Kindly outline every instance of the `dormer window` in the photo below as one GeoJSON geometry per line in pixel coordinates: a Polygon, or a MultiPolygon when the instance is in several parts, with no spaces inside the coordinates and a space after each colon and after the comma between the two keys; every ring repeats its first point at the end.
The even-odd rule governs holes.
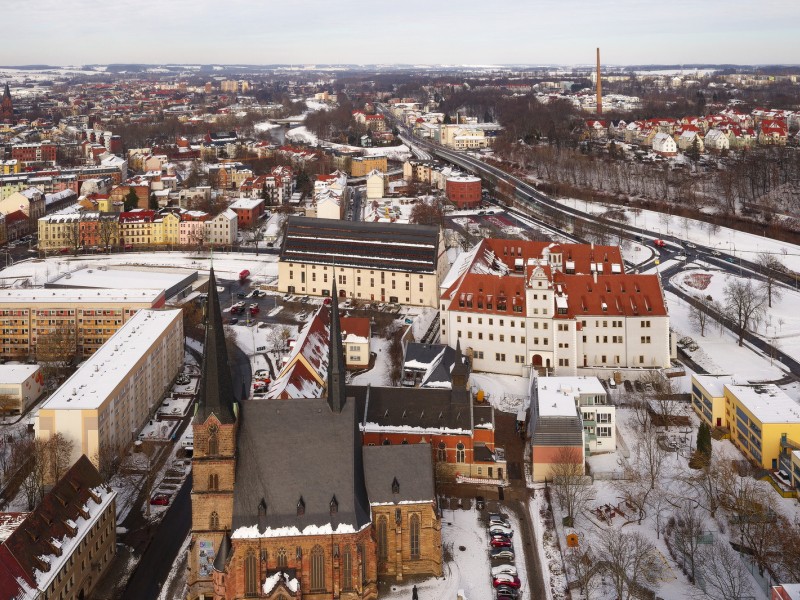
{"type": "Polygon", "coordinates": [[[305,513],[305,503],[303,498],[302,495],[297,503],[297,516],[303,516],[305,513]]]}
{"type": "Polygon", "coordinates": [[[396,477],[393,479],[392,486],[392,493],[395,494],[399,494],[399,483],[396,477]]]}
{"type": "Polygon", "coordinates": [[[258,516],[260,517],[264,517],[266,516],[267,508],[266,501],[262,497],[262,499],[258,506],[258,516]]]}
{"type": "Polygon", "coordinates": [[[334,495],[331,500],[329,504],[329,510],[331,515],[333,515],[337,514],[338,510],[338,501],[335,495],[334,495]]]}

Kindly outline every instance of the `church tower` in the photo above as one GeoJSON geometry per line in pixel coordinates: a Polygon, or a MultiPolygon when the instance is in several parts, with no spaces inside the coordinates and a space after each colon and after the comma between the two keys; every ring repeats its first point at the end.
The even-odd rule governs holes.
{"type": "Polygon", "coordinates": [[[233,515],[233,496],[235,477],[238,410],[233,391],[233,386],[215,277],[212,266],[209,277],[204,353],[199,393],[192,426],[194,438],[192,504],[192,537],[189,553],[189,572],[187,578],[190,598],[213,597],[212,576],[214,560],[231,528],[233,515]]]}
{"type": "Polygon", "coordinates": [[[332,411],[340,414],[346,400],[345,377],[345,364],[341,334],[341,328],[338,310],[338,297],[336,285],[335,265],[331,295],[330,332],[329,361],[327,379],[327,400],[332,411]]]}
{"type": "Polygon", "coordinates": [[[8,83],[6,81],[2,100],[0,103],[0,122],[4,121],[13,122],[13,104],[8,83]]]}

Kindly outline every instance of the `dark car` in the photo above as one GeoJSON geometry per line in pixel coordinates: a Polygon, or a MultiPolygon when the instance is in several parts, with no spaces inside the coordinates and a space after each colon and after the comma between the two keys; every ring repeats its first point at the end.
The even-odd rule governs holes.
{"type": "Polygon", "coordinates": [[[509,538],[513,538],[513,529],[509,526],[497,523],[491,523],[488,528],[490,535],[502,535],[509,538]]]}
{"type": "Polygon", "coordinates": [[[150,501],[150,505],[165,506],[169,505],[169,501],[170,499],[168,495],[162,493],[158,493],[153,495],[150,501]]]}
{"type": "Polygon", "coordinates": [[[490,539],[489,544],[494,548],[508,548],[512,546],[511,540],[507,537],[503,535],[493,535],[490,539]]]}
{"type": "Polygon", "coordinates": [[[496,600],[514,600],[519,597],[519,593],[517,589],[507,585],[501,585],[496,588],[496,600]]]}
{"type": "Polygon", "coordinates": [[[483,510],[485,506],[485,501],[483,496],[476,496],[476,508],[479,510],[483,510]]]}
{"type": "Polygon", "coordinates": [[[230,325],[234,325],[238,323],[238,318],[234,317],[230,319],[229,323],[230,325]]]}
{"type": "Polygon", "coordinates": [[[509,547],[497,547],[490,550],[489,555],[492,560],[514,560],[515,556],[514,551],[509,547]]]}
{"type": "Polygon", "coordinates": [[[241,291],[237,293],[237,298],[244,299],[242,298],[246,298],[247,294],[244,292],[241,291]]]}

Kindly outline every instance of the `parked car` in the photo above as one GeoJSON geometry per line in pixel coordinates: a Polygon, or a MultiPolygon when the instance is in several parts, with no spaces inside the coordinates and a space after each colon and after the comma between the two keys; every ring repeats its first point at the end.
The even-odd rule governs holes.
{"type": "Polygon", "coordinates": [[[688,241],[683,245],[688,248],[693,249],[697,248],[696,244],[688,241]]]}
{"type": "Polygon", "coordinates": [[[489,513],[489,524],[490,526],[494,524],[502,525],[510,528],[510,522],[506,516],[498,513],[489,513]]]}
{"type": "Polygon", "coordinates": [[[247,297],[247,295],[245,292],[241,291],[237,293],[237,298],[238,298],[242,299],[247,297]]]}
{"type": "Polygon", "coordinates": [[[516,576],[508,574],[499,574],[493,577],[493,586],[496,588],[501,585],[506,586],[513,588],[518,588],[522,585],[520,579],[516,576]]]}
{"type": "Polygon", "coordinates": [[[252,304],[249,306],[249,310],[251,315],[255,315],[259,313],[260,309],[258,305],[256,304],[252,304]]]}
{"type": "Polygon", "coordinates": [[[236,317],[234,317],[230,319],[229,324],[232,325],[236,325],[238,322],[238,318],[236,317]]]}
{"type": "Polygon", "coordinates": [[[516,600],[519,596],[519,591],[516,589],[508,585],[501,585],[496,588],[496,600],[516,600]]]}
{"type": "Polygon", "coordinates": [[[712,250],[711,253],[712,255],[717,257],[721,255],[721,253],[717,250],[712,250]]]}
{"type": "Polygon", "coordinates": [[[489,529],[489,533],[492,535],[503,535],[510,538],[513,537],[513,529],[507,526],[499,524],[490,524],[489,529]]]}
{"type": "Polygon", "coordinates": [[[665,247],[665,243],[663,240],[659,239],[655,239],[653,242],[654,245],[660,248],[661,248],[665,247]]]}
{"type": "Polygon", "coordinates": [[[492,560],[514,560],[515,556],[514,551],[509,547],[495,547],[490,550],[489,555],[492,560]]]}
{"type": "Polygon", "coordinates": [[[168,506],[170,498],[169,495],[161,493],[156,493],[151,497],[150,504],[160,506],[168,506]]]}
{"type": "Polygon", "coordinates": [[[264,369],[259,369],[254,373],[254,377],[257,378],[262,378],[270,376],[268,370],[264,369]]]}
{"type": "Polygon", "coordinates": [[[491,568],[491,574],[494,576],[499,574],[504,573],[516,576],[518,574],[515,566],[510,564],[502,564],[491,568]]]}
{"type": "Polygon", "coordinates": [[[499,535],[492,535],[489,542],[493,548],[507,548],[512,546],[511,540],[507,537],[503,535],[497,534],[499,535]]]}
{"type": "Polygon", "coordinates": [[[483,496],[476,496],[476,508],[479,510],[483,510],[485,505],[485,501],[483,496]]]}

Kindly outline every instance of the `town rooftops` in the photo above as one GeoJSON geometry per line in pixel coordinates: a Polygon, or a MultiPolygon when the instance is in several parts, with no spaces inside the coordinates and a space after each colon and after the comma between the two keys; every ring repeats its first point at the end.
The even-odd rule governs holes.
{"type": "Polygon", "coordinates": [[[280,257],[281,262],[328,264],[369,269],[395,270],[416,273],[436,273],[439,250],[439,228],[430,226],[346,221],[335,219],[329,219],[289,217],[288,224],[280,257]]]}
{"type": "Polygon", "coordinates": [[[40,408],[54,410],[90,410],[99,408],[109,395],[130,372],[150,347],[163,333],[168,326],[182,315],[182,310],[145,310],[139,311],[113,335],[69,378],[54,393],[40,408]]]}
{"type": "Polygon", "coordinates": [[[261,198],[238,198],[228,206],[233,210],[252,210],[263,204],[264,200],[261,198]]]}
{"type": "Polygon", "coordinates": [[[434,501],[435,495],[433,477],[432,452],[430,444],[410,444],[406,445],[378,446],[363,446],[363,453],[366,484],[370,504],[390,504],[434,501]],[[392,488],[396,480],[397,486],[392,488]]]}
{"type": "Polygon", "coordinates": [[[753,416],[762,423],[800,423],[800,405],[782,390],[774,384],[741,385],[725,384],[725,386],[753,416]]]}
{"type": "Polygon", "coordinates": [[[693,374],[692,377],[699,385],[703,387],[708,394],[715,398],[722,398],[724,395],[724,388],[725,384],[731,384],[735,383],[733,376],[718,376],[693,374]]]}

